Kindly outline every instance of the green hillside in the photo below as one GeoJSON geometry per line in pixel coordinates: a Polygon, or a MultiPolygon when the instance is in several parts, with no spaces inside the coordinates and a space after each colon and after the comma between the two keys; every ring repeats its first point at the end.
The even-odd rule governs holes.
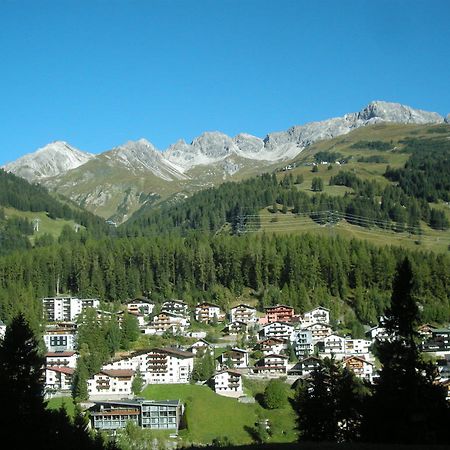
{"type": "Polygon", "coordinates": [[[159,207],[143,206],[120,230],[125,235],[149,235],[171,231],[185,233],[192,229],[221,234],[236,234],[252,232],[299,233],[306,231],[319,234],[335,234],[345,237],[366,239],[374,243],[384,245],[388,244],[446,252],[450,243],[450,210],[449,206],[450,182],[448,162],[450,158],[450,126],[388,125],[384,124],[359,129],[345,136],[318,143],[305,150],[297,160],[277,170],[274,174],[250,178],[237,183],[227,183],[197,193],[182,201],[161,203],[159,207]],[[320,184],[320,188],[313,187],[313,181],[320,184]]]}
{"type": "Polygon", "coordinates": [[[82,209],[70,200],[55,194],[51,194],[42,186],[29,183],[25,180],[0,169],[0,255],[16,250],[25,250],[30,249],[32,245],[42,246],[51,244],[63,234],[63,238],[80,239],[88,235],[97,237],[104,236],[109,233],[109,229],[104,220],[82,209]]]}
{"type": "Polygon", "coordinates": [[[192,443],[196,445],[212,443],[214,439],[227,439],[230,444],[237,445],[248,444],[252,442],[251,432],[259,418],[268,418],[272,426],[273,434],[270,438],[269,443],[292,442],[296,440],[296,414],[288,404],[284,409],[268,410],[261,407],[258,403],[250,404],[239,403],[237,399],[227,398],[214,393],[209,387],[196,385],[150,385],[142,392],[145,398],[154,400],[179,399],[186,404],[186,417],[187,429],[181,431],[180,435],[184,443],[192,443]]]}

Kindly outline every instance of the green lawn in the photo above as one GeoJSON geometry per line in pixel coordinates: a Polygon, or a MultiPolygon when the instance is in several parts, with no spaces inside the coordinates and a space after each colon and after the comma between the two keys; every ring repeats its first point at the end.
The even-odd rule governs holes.
{"type": "Polygon", "coordinates": [[[252,442],[252,438],[248,430],[254,426],[259,417],[268,418],[272,424],[273,434],[269,442],[276,443],[296,441],[295,423],[296,417],[292,408],[288,405],[283,409],[270,411],[263,408],[258,404],[243,404],[234,399],[223,397],[216,394],[208,387],[196,385],[183,385],[150,385],[143,392],[143,396],[148,399],[158,400],[171,399],[180,399],[186,406],[186,414],[187,430],[181,431],[180,435],[184,441],[198,445],[211,443],[214,439],[227,437],[234,445],[248,444],[252,442]]]}
{"type": "Polygon", "coordinates": [[[63,406],[64,406],[69,416],[69,417],[73,417],[75,413],[75,406],[73,401],[71,397],[57,397],[50,399],[47,404],[47,408],[51,410],[55,409],[59,409],[63,406]]]}

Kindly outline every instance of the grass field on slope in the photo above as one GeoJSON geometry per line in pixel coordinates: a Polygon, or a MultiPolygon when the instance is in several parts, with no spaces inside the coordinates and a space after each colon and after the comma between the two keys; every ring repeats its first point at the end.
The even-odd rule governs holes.
{"type": "Polygon", "coordinates": [[[180,431],[180,435],[184,441],[196,444],[207,444],[218,438],[228,438],[230,442],[236,445],[252,443],[252,438],[249,432],[259,418],[266,418],[270,421],[274,433],[269,442],[292,442],[296,440],[295,424],[296,416],[289,404],[284,409],[272,410],[266,410],[257,403],[253,404],[244,404],[235,399],[223,397],[215,393],[207,386],[176,384],[174,385],[150,385],[144,390],[142,395],[147,399],[158,400],[179,399],[186,405],[186,414],[187,430],[180,431]]]}
{"type": "Polygon", "coordinates": [[[6,217],[10,218],[14,216],[28,219],[31,222],[36,219],[39,219],[39,231],[35,232],[30,238],[32,242],[38,237],[39,237],[46,233],[52,235],[56,240],[60,236],[61,232],[65,225],[69,225],[73,229],[76,223],[72,220],[67,220],[58,218],[54,219],[48,217],[47,213],[43,212],[20,211],[13,208],[6,207],[2,209],[4,209],[6,217]]]}

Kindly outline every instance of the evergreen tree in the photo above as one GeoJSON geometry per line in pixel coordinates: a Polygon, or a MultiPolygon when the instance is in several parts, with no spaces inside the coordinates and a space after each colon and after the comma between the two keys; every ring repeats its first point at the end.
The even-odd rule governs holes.
{"type": "Polygon", "coordinates": [[[435,382],[437,374],[434,364],[423,360],[419,348],[416,327],[419,322],[419,310],[413,295],[413,275],[410,261],[406,259],[398,265],[392,291],[391,304],[386,313],[384,325],[390,337],[387,341],[377,343],[377,352],[382,366],[380,377],[368,406],[362,437],[370,441],[400,443],[418,443],[431,444],[450,441],[446,429],[449,418],[449,409],[443,389],[435,382]]]}

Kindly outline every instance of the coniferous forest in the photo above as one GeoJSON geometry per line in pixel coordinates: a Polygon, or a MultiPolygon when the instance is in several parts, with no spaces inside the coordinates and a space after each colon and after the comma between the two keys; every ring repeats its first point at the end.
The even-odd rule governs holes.
{"type": "MultiPolygon", "coordinates": [[[[449,254],[407,250],[397,246],[377,246],[363,240],[308,234],[279,234],[251,233],[259,229],[260,210],[306,215],[318,224],[345,219],[349,223],[369,228],[380,228],[420,235],[423,222],[438,231],[450,227],[445,213],[429,202],[448,201],[448,145],[445,141],[434,147],[424,160],[423,150],[432,144],[409,139],[402,150],[412,155],[402,169],[386,169],[385,178],[395,183],[384,184],[360,178],[351,171],[343,169],[330,179],[330,185],[346,186],[353,191],[342,196],[332,196],[321,193],[323,186],[310,195],[297,189],[303,181],[302,176],[266,174],[237,183],[229,183],[199,192],[183,201],[167,201],[156,208],[143,207],[129,221],[117,228],[108,226],[99,218],[77,207],[68,200],[56,199],[42,187],[33,185],[0,170],[0,207],[26,211],[45,211],[49,217],[73,220],[83,227],[77,231],[66,225],[57,239],[46,236],[32,241],[33,225],[25,218],[7,215],[0,208],[0,318],[8,324],[23,323],[16,333],[40,333],[42,329],[41,298],[62,292],[80,297],[102,299],[104,307],[143,295],[158,303],[170,298],[179,298],[193,306],[202,301],[214,302],[225,312],[242,297],[262,311],[268,306],[283,304],[293,306],[298,315],[319,305],[330,309],[334,329],[363,339],[365,327],[376,325],[382,316],[387,317],[389,330],[398,336],[397,345],[381,344],[375,350],[383,366],[381,382],[375,387],[369,387],[332,361],[326,361],[314,372],[310,382],[297,385],[293,406],[299,414],[299,432],[304,439],[315,441],[378,441],[372,427],[388,398],[396,398],[399,405],[409,404],[422,425],[409,442],[445,442],[441,423],[449,415],[439,390],[430,387],[435,377],[431,366],[421,360],[413,327],[420,323],[446,324],[450,315],[450,259],[449,254]],[[423,397],[435,399],[439,407],[434,414],[427,414],[422,404],[423,397]],[[398,303],[405,300],[411,313],[410,322],[405,323],[398,303]],[[410,402],[400,383],[418,392],[418,398],[410,402]],[[317,409],[326,404],[329,415],[316,417],[317,409]],[[422,438],[424,429],[434,422],[433,435],[422,438]]],[[[80,358],[74,377],[74,399],[87,398],[86,382],[117,350],[127,350],[140,333],[136,324],[125,315],[121,329],[115,321],[105,321],[99,328],[96,316],[88,312],[80,328],[80,358]]],[[[38,400],[34,413],[84,440],[85,448],[100,448],[104,445],[82,434],[83,423],[72,423],[61,413],[47,414],[38,400]]],[[[407,442],[412,419],[407,417],[401,423],[393,419],[400,414],[397,410],[382,423],[384,435],[395,436],[394,442],[407,442]]],[[[212,371],[213,362],[205,361],[196,367],[192,379],[201,380],[212,371]]],[[[41,364],[38,354],[31,350],[35,366],[41,364]]],[[[0,357],[12,367],[6,350],[0,357]]],[[[329,158],[329,153],[316,156],[317,161],[329,158]]],[[[383,145],[374,143],[379,152],[386,150],[383,145]]],[[[14,376],[5,372],[5,384],[14,376]]],[[[44,433],[41,437],[44,441],[53,437],[44,433]]]]}

